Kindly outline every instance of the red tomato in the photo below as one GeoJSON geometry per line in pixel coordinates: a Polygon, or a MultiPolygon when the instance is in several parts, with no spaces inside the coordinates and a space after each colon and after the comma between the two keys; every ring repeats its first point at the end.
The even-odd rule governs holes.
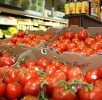
{"type": "Polygon", "coordinates": [[[95,40],[99,40],[102,39],[102,35],[101,34],[96,34],[95,39],[95,40]]]}
{"type": "MultiPolygon", "coordinates": [[[[4,95],[6,88],[6,84],[2,82],[0,82],[0,97],[4,95]]],[[[0,98],[0,100],[1,100],[1,99],[0,98]]]]}
{"type": "Polygon", "coordinates": [[[6,83],[12,83],[18,81],[19,77],[18,76],[18,71],[15,69],[6,69],[5,74],[6,74],[3,81],[6,83]]]}
{"type": "Polygon", "coordinates": [[[92,56],[90,55],[94,54],[94,51],[90,48],[86,48],[81,51],[87,56],[92,56]]]}
{"type": "Polygon", "coordinates": [[[6,87],[6,97],[11,100],[13,100],[20,97],[22,93],[22,85],[18,83],[8,83],[6,87]]]}
{"type": "Polygon", "coordinates": [[[87,46],[91,46],[95,41],[95,39],[90,37],[87,37],[84,42],[87,46]]]}
{"type": "Polygon", "coordinates": [[[100,49],[101,47],[102,46],[98,43],[94,43],[91,45],[91,49],[96,50],[100,49]]]}
{"type": "Polygon", "coordinates": [[[54,74],[57,70],[57,67],[53,65],[50,65],[45,68],[47,69],[45,69],[47,74],[50,75],[54,74]]]}
{"type": "Polygon", "coordinates": [[[53,90],[54,88],[60,80],[66,80],[67,78],[64,72],[60,71],[56,71],[58,72],[54,72],[56,73],[54,74],[48,79],[48,83],[49,83],[47,87],[46,86],[47,91],[47,95],[50,97],[52,97],[53,90]]]}
{"type": "Polygon", "coordinates": [[[95,81],[94,85],[97,86],[101,86],[102,88],[102,79],[99,79],[95,81]]]}
{"type": "Polygon", "coordinates": [[[0,62],[0,67],[5,66],[10,66],[14,64],[15,63],[15,59],[14,59],[10,56],[3,56],[5,57],[1,57],[0,62]]]}
{"type": "Polygon", "coordinates": [[[102,78],[102,66],[99,66],[98,69],[99,77],[102,78]]]}
{"type": "Polygon", "coordinates": [[[52,98],[54,100],[78,100],[76,94],[71,90],[65,90],[64,87],[60,86],[55,86],[57,87],[54,87],[52,98]]]}
{"type": "Polygon", "coordinates": [[[10,41],[13,43],[16,43],[18,38],[16,36],[12,36],[14,37],[11,37],[10,41]]]}
{"type": "Polygon", "coordinates": [[[69,78],[70,80],[75,78],[80,77],[80,78],[83,77],[83,73],[81,69],[78,67],[74,67],[70,68],[67,75],[68,76],[68,80],[69,78]]]}
{"type": "Polygon", "coordinates": [[[65,37],[71,40],[74,38],[74,33],[72,32],[65,32],[64,35],[65,37]]]}
{"type": "Polygon", "coordinates": [[[24,38],[25,35],[27,35],[23,32],[19,32],[19,34],[18,32],[16,36],[20,38],[24,38]]]}
{"type": "Polygon", "coordinates": [[[22,98],[19,100],[38,100],[37,97],[29,95],[27,95],[22,98]]]}
{"type": "Polygon", "coordinates": [[[56,46],[60,48],[61,48],[62,51],[65,51],[66,49],[66,45],[64,43],[60,43],[56,46]]]}
{"type": "Polygon", "coordinates": [[[73,38],[72,41],[72,42],[76,44],[81,41],[77,38],[73,38]]]}
{"type": "Polygon", "coordinates": [[[35,70],[29,69],[27,69],[19,73],[19,82],[24,85],[29,81],[32,81],[38,78],[37,72],[33,71],[35,70]]]}
{"type": "Polygon", "coordinates": [[[59,60],[52,60],[51,64],[57,67],[64,65],[60,62],[57,61],[59,60]]]}
{"type": "Polygon", "coordinates": [[[79,92],[79,99],[82,100],[101,100],[102,98],[102,87],[98,86],[93,86],[95,87],[91,90],[87,90],[89,89],[87,88],[86,87],[81,89],[79,92]]]}
{"type": "Polygon", "coordinates": [[[85,80],[89,83],[94,83],[95,81],[95,80],[99,79],[98,71],[93,69],[88,70],[85,74],[85,80]]]}
{"type": "Polygon", "coordinates": [[[25,84],[23,89],[23,93],[25,96],[28,95],[37,96],[40,90],[40,83],[39,82],[35,80],[36,81],[30,81],[25,84]]]}
{"type": "Polygon", "coordinates": [[[74,48],[78,47],[77,46],[75,43],[71,43],[67,45],[66,49],[68,50],[74,48]]]}
{"type": "Polygon", "coordinates": [[[50,65],[50,63],[47,59],[43,58],[39,58],[37,62],[37,65],[42,67],[45,68],[47,68],[45,67],[50,65]]]}
{"type": "Polygon", "coordinates": [[[69,67],[65,65],[64,65],[60,66],[59,65],[59,70],[63,71],[67,76],[69,69],[69,67]]]}
{"type": "Polygon", "coordinates": [[[63,35],[58,38],[60,39],[58,40],[63,41],[65,37],[63,35]]]}
{"type": "Polygon", "coordinates": [[[83,40],[87,38],[88,36],[88,35],[84,29],[83,29],[79,31],[78,36],[79,38],[83,40]]]}
{"type": "Polygon", "coordinates": [[[26,68],[34,68],[35,66],[35,62],[33,61],[26,61],[24,65],[25,65],[26,68]]]}

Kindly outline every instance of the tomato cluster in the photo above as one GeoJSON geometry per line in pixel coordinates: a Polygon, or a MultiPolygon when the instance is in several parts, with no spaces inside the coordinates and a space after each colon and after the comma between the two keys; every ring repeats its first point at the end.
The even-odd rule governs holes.
{"type": "Polygon", "coordinates": [[[55,60],[50,61],[44,58],[40,58],[36,61],[31,61],[27,60],[21,64],[18,64],[18,65],[14,67],[10,67],[6,66],[4,67],[0,67],[0,100],[43,100],[86,100],[101,100],[102,98],[102,94],[101,96],[102,90],[102,66],[101,66],[96,70],[91,69],[89,70],[85,73],[78,67],[70,67],[62,63],[55,60]]]}
{"type": "Polygon", "coordinates": [[[90,34],[86,34],[88,33],[83,29],[82,29],[76,34],[75,34],[72,32],[66,32],[62,35],[56,40],[52,43],[50,43],[47,45],[53,48],[61,53],[67,51],[72,52],[76,52],[85,54],[87,56],[91,56],[89,55],[95,54],[101,52],[102,52],[102,35],[100,34],[96,34],[95,37],[90,36],[90,34]]]}
{"type": "Polygon", "coordinates": [[[1,49],[0,50],[0,67],[6,66],[10,66],[14,64],[15,63],[17,59],[17,55],[15,53],[11,52],[1,49]]]}
{"type": "Polygon", "coordinates": [[[46,34],[42,35],[32,34],[34,33],[30,34],[25,34],[24,32],[20,32],[15,36],[11,37],[10,41],[8,41],[10,42],[6,44],[13,46],[18,45],[22,45],[26,47],[31,47],[35,46],[41,42],[42,41],[46,41],[54,37],[54,35],[52,34],[46,34]]]}

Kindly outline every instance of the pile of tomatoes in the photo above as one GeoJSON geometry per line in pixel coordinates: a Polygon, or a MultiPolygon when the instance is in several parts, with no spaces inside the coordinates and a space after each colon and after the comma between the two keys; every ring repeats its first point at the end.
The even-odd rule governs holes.
{"type": "Polygon", "coordinates": [[[88,70],[85,74],[79,67],[70,67],[62,63],[55,60],[50,61],[44,58],[40,58],[36,61],[31,61],[27,60],[21,63],[20,63],[16,66],[12,67],[8,66],[0,67],[0,100],[102,100],[102,66],[98,67],[97,71],[92,69],[88,70]]]}
{"type": "Polygon", "coordinates": [[[18,45],[22,45],[26,47],[32,47],[38,45],[40,42],[49,40],[50,39],[54,37],[54,34],[46,34],[42,35],[32,34],[25,34],[24,32],[20,32],[15,36],[11,37],[10,41],[8,41],[10,42],[6,44],[13,46],[18,45]]]}
{"type": "Polygon", "coordinates": [[[17,60],[17,54],[13,53],[15,52],[10,52],[6,50],[0,49],[0,67],[6,66],[10,66],[14,64],[17,60]]]}
{"type": "Polygon", "coordinates": [[[52,43],[51,43],[47,45],[53,48],[61,53],[67,51],[72,52],[76,52],[86,54],[84,55],[89,56],[97,53],[102,52],[102,34],[100,33],[101,34],[96,34],[95,37],[90,36],[90,34],[89,34],[83,29],[81,29],[78,33],[74,34],[73,32],[66,32],[62,34],[64,35],[62,35],[56,40],[52,43]]]}

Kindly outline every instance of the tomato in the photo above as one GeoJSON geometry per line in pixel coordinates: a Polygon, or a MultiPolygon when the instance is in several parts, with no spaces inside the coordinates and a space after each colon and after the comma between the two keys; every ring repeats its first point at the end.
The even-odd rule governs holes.
{"type": "Polygon", "coordinates": [[[19,82],[24,85],[29,81],[32,81],[38,78],[37,72],[33,71],[35,70],[29,69],[24,69],[26,70],[22,70],[19,74],[19,82]]]}
{"type": "Polygon", "coordinates": [[[93,50],[90,48],[86,48],[81,51],[87,56],[92,56],[90,55],[94,54],[94,50],[93,50]]]}
{"type": "Polygon", "coordinates": [[[69,80],[79,77],[81,77],[79,78],[83,77],[83,73],[81,69],[78,67],[73,67],[71,68],[70,68],[67,75],[69,80]]]}
{"type": "Polygon", "coordinates": [[[98,69],[99,77],[102,78],[102,66],[99,66],[98,69]]]}
{"type": "Polygon", "coordinates": [[[91,49],[96,50],[101,48],[101,45],[98,43],[94,43],[91,45],[91,49]]]}
{"type": "Polygon", "coordinates": [[[62,51],[65,51],[66,49],[66,45],[64,43],[60,43],[56,46],[60,48],[61,48],[62,51]]]}
{"type": "MultiPolygon", "coordinates": [[[[6,88],[6,84],[2,82],[0,82],[0,96],[3,96],[5,92],[6,88]]],[[[0,98],[0,100],[1,100],[1,99],[0,98]]]]}
{"type": "Polygon", "coordinates": [[[71,90],[65,90],[64,87],[60,86],[55,86],[57,87],[54,87],[52,98],[54,100],[78,100],[76,94],[71,90]]]}
{"type": "Polygon", "coordinates": [[[70,68],[66,65],[61,65],[63,66],[59,66],[59,70],[63,71],[67,76],[69,69],[70,68]]]}
{"type": "Polygon", "coordinates": [[[71,43],[67,45],[66,49],[68,50],[74,48],[78,47],[77,46],[75,43],[71,43]]]}
{"type": "Polygon", "coordinates": [[[11,100],[12,98],[13,100],[20,97],[22,93],[22,85],[18,83],[8,83],[6,87],[6,97],[11,100]]]}
{"type": "Polygon", "coordinates": [[[102,35],[101,34],[96,34],[95,39],[95,40],[99,40],[102,39],[102,35]]]}
{"type": "Polygon", "coordinates": [[[34,81],[30,81],[25,84],[23,89],[23,93],[24,95],[28,95],[37,96],[39,92],[41,87],[40,88],[40,83],[36,80],[34,81]]]}
{"type": "Polygon", "coordinates": [[[58,38],[60,39],[58,40],[63,41],[65,37],[63,35],[58,38]]]}
{"type": "Polygon", "coordinates": [[[57,70],[57,67],[53,65],[50,65],[45,68],[47,69],[45,69],[47,74],[50,75],[54,74],[57,70]]]}
{"type": "Polygon", "coordinates": [[[46,68],[46,66],[50,65],[50,63],[47,59],[43,58],[39,58],[37,62],[37,65],[42,67],[45,68],[46,68]]]}
{"type": "Polygon", "coordinates": [[[19,100],[38,100],[38,98],[34,96],[28,95],[25,96],[19,100]]]}
{"type": "Polygon", "coordinates": [[[51,76],[50,77],[48,80],[48,86],[46,87],[47,93],[48,96],[51,97],[52,97],[53,90],[56,85],[57,85],[60,80],[67,80],[66,74],[64,72],[60,71],[57,71],[51,76]]]}
{"type": "Polygon", "coordinates": [[[16,36],[12,36],[14,37],[11,37],[10,41],[13,43],[16,43],[18,38],[16,36]]]}
{"type": "Polygon", "coordinates": [[[77,38],[73,38],[72,41],[72,42],[76,44],[81,41],[77,38]]]}
{"type": "Polygon", "coordinates": [[[6,69],[5,74],[4,80],[2,80],[6,83],[10,83],[18,81],[19,77],[18,76],[18,71],[15,69],[6,69]]]}
{"type": "Polygon", "coordinates": [[[14,64],[15,63],[15,59],[14,59],[10,56],[3,56],[5,57],[1,57],[0,61],[0,65],[1,67],[4,66],[10,66],[14,64]]]}
{"type": "Polygon", "coordinates": [[[87,90],[89,89],[85,87],[83,88],[79,91],[79,95],[78,95],[80,100],[101,100],[102,98],[102,87],[98,86],[93,86],[95,87],[91,90],[87,90]]]}
{"type": "Polygon", "coordinates": [[[91,46],[95,41],[95,39],[91,37],[87,37],[84,42],[87,46],[91,46]]]}
{"type": "Polygon", "coordinates": [[[59,60],[52,60],[51,64],[57,67],[64,65],[60,62],[57,61],[59,60]]]}
{"type": "Polygon", "coordinates": [[[85,74],[85,80],[89,83],[94,83],[95,81],[95,80],[99,79],[98,71],[93,69],[88,70],[85,74]]]}
{"type": "Polygon", "coordinates": [[[35,66],[35,62],[33,61],[26,61],[24,65],[25,65],[26,68],[34,68],[35,66]]]}
{"type": "Polygon", "coordinates": [[[83,29],[79,31],[78,35],[79,39],[82,39],[83,40],[87,38],[88,36],[88,35],[84,29],[83,29]]]}
{"type": "Polygon", "coordinates": [[[102,79],[98,79],[97,81],[96,79],[94,85],[97,86],[101,86],[102,88],[102,79]]]}
{"type": "Polygon", "coordinates": [[[69,43],[71,43],[70,39],[65,38],[62,42],[67,45],[69,43]]]}
{"type": "Polygon", "coordinates": [[[74,33],[72,32],[65,32],[64,35],[65,37],[71,40],[74,38],[74,33]]]}
{"type": "Polygon", "coordinates": [[[25,35],[27,35],[23,32],[19,32],[19,34],[18,32],[16,36],[20,38],[24,38],[25,35]]]}

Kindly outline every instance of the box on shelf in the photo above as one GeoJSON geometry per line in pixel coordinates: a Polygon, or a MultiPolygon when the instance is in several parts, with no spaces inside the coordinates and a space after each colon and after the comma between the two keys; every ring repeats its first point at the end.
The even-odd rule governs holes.
{"type": "MultiPolygon", "coordinates": [[[[78,66],[79,67],[83,70],[86,71],[89,69],[95,69],[99,66],[102,65],[102,53],[94,54],[88,57],[83,54],[71,52],[66,51],[66,52],[61,53],[55,52],[58,53],[57,57],[59,61],[60,61],[66,64],[70,67],[78,66]]],[[[70,30],[71,31],[75,33],[79,32],[80,29],[82,29],[82,27],[74,26],[70,26],[72,27],[67,27],[61,30],[58,34],[60,34],[56,37],[57,38],[52,41],[49,42],[54,42],[55,40],[59,38],[59,36],[60,36],[65,32],[70,30]]],[[[92,37],[95,36],[95,33],[102,33],[102,28],[96,27],[91,27],[85,30],[88,32],[91,36],[92,34],[92,37]]]]}
{"type": "MultiPolygon", "coordinates": [[[[53,34],[54,36],[54,37],[48,40],[48,41],[52,41],[53,39],[57,37],[58,34],[56,33],[60,30],[53,28],[48,28],[48,30],[46,31],[41,30],[33,32],[31,31],[27,31],[26,34],[33,34],[43,36],[41,35],[49,34],[53,34]]],[[[0,44],[1,46],[6,45],[4,46],[9,46],[10,44],[10,38],[6,38],[5,40],[4,38],[0,44]]],[[[43,43],[47,42],[47,41],[43,41],[41,42],[34,47],[37,48],[44,47],[46,45],[43,43]]],[[[24,48],[30,48],[28,47],[27,47],[23,45],[18,45],[24,48]]],[[[29,47],[31,48],[33,47],[29,47]]]]}
{"type": "MultiPolygon", "coordinates": [[[[37,48],[34,48],[27,50],[21,54],[20,55],[17,62],[12,66],[17,66],[18,65],[21,60],[22,62],[22,58],[23,60],[26,56],[27,57],[27,61],[37,61],[38,59],[43,57],[44,58],[49,60],[50,61],[51,61],[56,59],[55,55],[56,57],[56,53],[53,53],[51,49],[49,48],[44,48],[46,49],[42,48],[42,49],[37,48]]],[[[18,53],[20,51],[18,48],[18,53]]]]}

